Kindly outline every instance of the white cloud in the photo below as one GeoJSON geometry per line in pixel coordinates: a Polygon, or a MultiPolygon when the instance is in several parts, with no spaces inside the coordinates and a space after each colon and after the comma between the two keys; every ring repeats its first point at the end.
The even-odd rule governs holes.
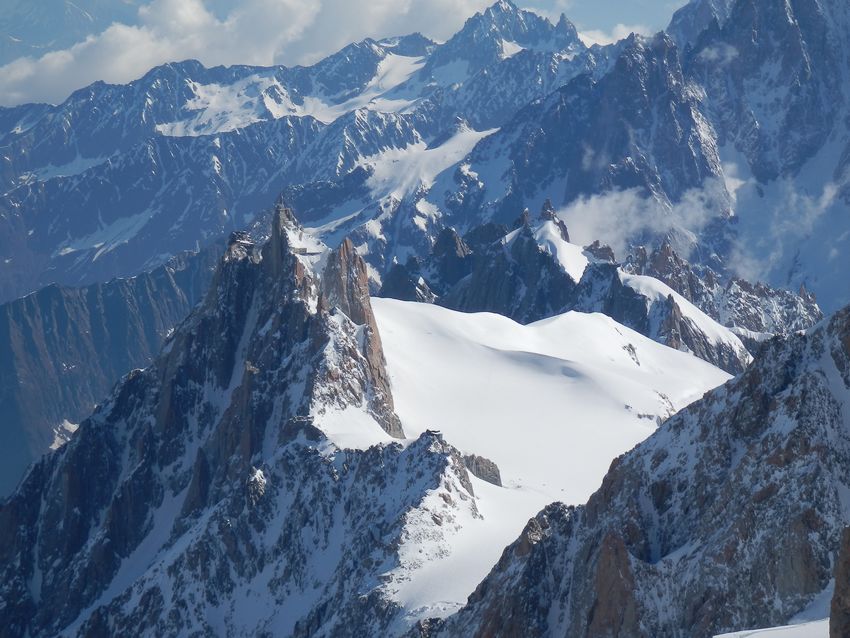
{"type": "Polygon", "coordinates": [[[633,245],[647,243],[660,236],[672,233],[676,250],[687,258],[696,244],[699,234],[710,221],[728,210],[729,196],[724,185],[717,180],[707,180],[702,188],[689,190],[680,201],[672,205],[654,198],[643,196],[639,189],[616,191],[577,200],[557,213],[566,223],[574,240],[581,245],[587,245],[596,240],[611,246],[618,258],[625,258],[633,245]]]}
{"type": "MultiPolygon", "coordinates": [[[[738,242],[734,244],[729,264],[739,276],[752,281],[771,281],[782,275],[787,277],[802,243],[814,236],[819,237],[824,242],[822,247],[830,258],[828,243],[837,244],[842,242],[846,237],[835,238],[816,229],[823,218],[838,206],[843,206],[840,183],[828,181],[820,188],[807,192],[791,179],[782,178],[765,187],[751,178],[744,180],[736,177],[735,200],[744,199],[749,219],[741,221],[747,226],[738,242]]],[[[735,165],[728,165],[723,168],[729,172],[735,165]]]]}
{"type": "Polygon", "coordinates": [[[580,30],[579,35],[582,40],[587,46],[591,46],[595,44],[605,45],[617,42],[627,37],[633,33],[641,35],[652,35],[652,29],[644,25],[636,24],[629,25],[620,23],[613,26],[611,30],[606,31],[602,30],[580,30]]]}
{"type": "Polygon", "coordinates": [[[39,58],[22,58],[0,68],[0,105],[11,105],[31,101],[59,102],[73,91],[98,80],[120,84],[139,77],[152,67],[171,61],[195,58],[207,65],[305,63],[314,61],[351,42],[365,38],[424,31],[431,37],[446,38],[456,31],[468,16],[490,4],[489,0],[371,0],[365,3],[346,0],[250,0],[207,3],[203,0],[153,0],[140,8],[136,25],[114,24],[100,34],[94,35],[68,49],[49,53],[39,58]]]}
{"type": "Polygon", "coordinates": [[[697,57],[701,60],[707,62],[715,63],[720,66],[725,66],[736,60],[739,55],[738,49],[728,44],[720,43],[721,44],[703,49],[697,57]]]}

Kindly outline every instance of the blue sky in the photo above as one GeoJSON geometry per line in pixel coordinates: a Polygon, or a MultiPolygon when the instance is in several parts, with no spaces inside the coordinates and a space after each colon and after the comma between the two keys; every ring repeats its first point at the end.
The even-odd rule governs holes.
{"type": "MultiPolygon", "coordinates": [[[[208,65],[252,64],[257,65],[311,63],[355,40],[420,31],[436,39],[446,39],[460,28],[467,17],[491,4],[495,0],[123,0],[122,13],[109,14],[117,6],[113,0],[77,0],[74,6],[83,8],[96,17],[90,33],[77,21],[69,43],[69,26],[56,19],[65,4],[60,0],[38,0],[37,11],[32,10],[31,0],[3,0],[11,3],[0,18],[0,36],[14,36],[14,31],[42,33],[44,42],[65,35],[60,51],[40,51],[38,56],[18,58],[0,68],[0,107],[33,101],[59,102],[75,90],[98,80],[122,84],[143,75],[149,69],[164,62],[194,58],[208,65]],[[15,26],[18,14],[31,24],[15,26]]],[[[575,23],[587,40],[604,42],[627,36],[631,31],[654,32],[666,26],[672,12],[686,0],[516,0],[521,6],[532,8],[555,19],[562,11],[575,23]]]]}
{"type": "Polygon", "coordinates": [[[538,9],[543,13],[553,15],[563,13],[583,31],[607,34],[613,34],[619,25],[632,26],[639,26],[646,30],[654,32],[665,28],[675,10],[685,4],[686,0],[520,0],[517,4],[530,8],[538,9]]]}

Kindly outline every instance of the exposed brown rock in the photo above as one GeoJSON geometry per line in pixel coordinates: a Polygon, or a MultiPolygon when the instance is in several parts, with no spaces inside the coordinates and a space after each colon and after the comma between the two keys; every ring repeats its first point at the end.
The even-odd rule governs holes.
{"type": "Polygon", "coordinates": [[[500,471],[496,463],[486,458],[475,455],[468,455],[463,457],[464,464],[471,473],[478,478],[484,481],[500,487],[502,486],[500,471]]]}
{"type": "Polygon", "coordinates": [[[400,421],[395,413],[390,383],[377,324],[370,302],[368,275],[365,263],[357,253],[351,241],[347,238],[329,257],[322,280],[322,294],[329,307],[337,307],[354,323],[363,327],[365,336],[362,353],[366,360],[372,384],[372,392],[369,399],[371,412],[387,432],[392,436],[399,438],[404,436],[400,421]]]}

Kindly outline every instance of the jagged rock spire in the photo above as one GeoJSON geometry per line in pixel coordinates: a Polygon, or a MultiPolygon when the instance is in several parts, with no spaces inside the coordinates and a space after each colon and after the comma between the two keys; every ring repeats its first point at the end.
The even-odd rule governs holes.
{"type": "Polygon", "coordinates": [[[291,251],[288,233],[300,226],[293,212],[281,198],[276,203],[272,218],[271,231],[271,236],[264,249],[264,260],[267,270],[275,277],[280,276],[287,257],[291,257],[291,251]]]}
{"type": "Polygon", "coordinates": [[[400,421],[394,411],[394,405],[379,332],[370,301],[368,274],[365,262],[359,255],[350,239],[346,238],[338,248],[330,254],[322,279],[322,297],[327,307],[337,309],[343,313],[354,323],[365,328],[365,340],[362,354],[365,358],[370,380],[372,384],[371,393],[369,397],[369,411],[389,435],[403,439],[404,434],[400,421]]]}
{"type": "Polygon", "coordinates": [[[565,222],[558,217],[555,209],[550,199],[548,197],[541,208],[540,219],[546,221],[550,221],[554,223],[558,229],[560,235],[563,240],[570,243],[570,237],[568,229],[565,222]]]}

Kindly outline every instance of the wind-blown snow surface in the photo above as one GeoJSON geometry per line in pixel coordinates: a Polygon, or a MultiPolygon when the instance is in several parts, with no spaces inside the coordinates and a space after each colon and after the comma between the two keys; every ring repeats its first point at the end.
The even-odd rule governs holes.
{"type": "MultiPolygon", "coordinates": [[[[504,547],[516,537],[530,517],[551,501],[583,503],[598,486],[612,460],[654,432],[658,418],[666,417],[729,379],[726,373],[690,355],[660,345],[599,314],[570,313],[526,326],[494,314],[465,314],[434,306],[387,299],[372,299],[385,351],[396,407],[408,437],[415,438],[427,429],[440,429],[448,442],[464,452],[482,455],[499,464],[504,489],[473,479],[480,518],[470,517],[439,552],[407,545],[409,551],[425,552],[427,560],[408,582],[394,574],[394,596],[405,606],[411,619],[446,615],[458,608],[497,561],[504,547]]],[[[375,437],[347,435],[344,428],[322,423],[323,430],[339,445],[379,443],[385,436],[374,426],[375,437]]]]}

